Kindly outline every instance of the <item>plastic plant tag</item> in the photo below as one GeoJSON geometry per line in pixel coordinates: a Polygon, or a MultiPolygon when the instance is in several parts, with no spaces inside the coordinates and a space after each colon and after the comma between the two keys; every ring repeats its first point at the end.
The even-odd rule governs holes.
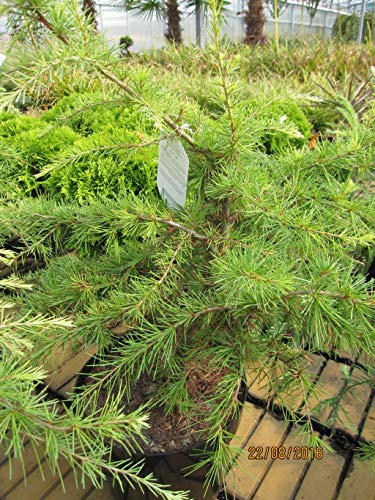
{"type": "Polygon", "coordinates": [[[6,56],[5,55],[0,53],[0,66],[3,64],[6,59],[6,56]]]}
{"type": "Polygon", "coordinates": [[[157,179],[157,186],[160,194],[170,208],[185,207],[189,164],[189,159],[183,147],[178,139],[174,137],[170,139],[164,139],[160,141],[158,162],[157,179]]]}

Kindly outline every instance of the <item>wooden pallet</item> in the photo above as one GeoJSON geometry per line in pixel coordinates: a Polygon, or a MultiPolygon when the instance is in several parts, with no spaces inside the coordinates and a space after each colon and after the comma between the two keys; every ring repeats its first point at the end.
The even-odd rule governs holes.
{"type": "MultiPolygon", "coordinates": [[[[322,459],[306,460],[302,455],[302,448],[305,444],[298,427],[294,427],[283,420],[277,412],[271,411],[272,405],[279,410],[286,403],[303,414],[306,410],[303,397],[298,391],[288,395],[286,400],[272,400],[272,394],[267,393],[264,381],[251,368],[248,373],[250,402],[246,402],[240,424],[233,442],[241,451],[237,464],[226,477],[226,490],[236,500],[262,500],[305,499],[372,500],[375,489],[375,476],[369,463],[361,463],[350,448],[331,453],[324,451],[322,459]],[[284,459],[275,458],[282,446],[288,455],[284,459]],[[257,453],[262,458],[254,459],[257,453]]],[[[24,468],[27,478],[26,484],[21,462],[0,455],[0,500],[11,500],[23,495],[28,500],[50,499],[59,500],[76,500],[90,499],[107,500],[123,498],[122,492],[108,481],[102,490],[97,490],[91,484],[77,485],[72,468],[62,460],[61,465],[64,487],[57,474],[52,474],[41,451],[39,464],[31,445],[25,445],[24,468]]],[[[366,385],[359,385],[354,395],[345,397],[341,417],[341,432],[354,443],[362,438],[368,441],[374,440],[375,430],[375,407],[373,391],[366,385]]],[[[48,362],[46,366],[50,373],[46,381],[56,392],[65,397],[73,390],[77,374],[97,348],[93,346],[80,353],[75,353],[68,349],[63,353],[57,353],[54,363],[48,362]]],[[[310,396],[307,401],[310,410],[322,399],[336,395],[342,386],[342,363],[315,355],[310,370],[315,379],[317,390],[315,396],[310,396]]],[[[188,490],[194,500],[211,500],[217,497],[217,492],[210,490],[205,493],[201,478],[196,476],[185,478],[178,472],[182,464],[166,456],[154,469],[156,476],[165,484],[173,484],[173,489],[188,490]]],[[[332,441],[325,435],[330,414],[326,410],[320,412],[317,416],[324,432],[317,431],[317,435],[332,445],[332,441]]],[[[128,500],[142,500],[147,497],[143,492],[130,490],[128,500]]],[[[358,376],[362,368],[353,364],[349,369],[353,377],[358,376]]],[[[356,360],[360,364],[368,364],[369,360],[363,356],[356,360]]]]}
{"type": "MultiPolygon", "coordinates": [[[[238,432],[243,451],[235,468],[229,473],[226,483],[227,490],[236,500],[265,499],[285,500],[292,499],[330,500],[334,498],[340,500],[373,500],[375,490],[375,472],[369,463],[362,463],[354,456],[353,449],[360,438],[370,441],[375,439],[375,408],[374,393],[368,385],[359,385],[352,395],[347,395],[343,400],[338,433],[352,440],[353,447],[348,449],[338,449],[335,441],[328,438],[326,434],[329,411],[325,409],[316,415],[323,431],[315,433],[338,451],[332,453],[324,451],[322,459],[304,460],[301,451],[306,444],[299,432],[299,428],[288,424],[266,408],[247,403],[245,407],[240,428],[238,432]],[[270,457],[273,447],[275,457],[279,457],[281,446],[287,456],[283,459],[270,457]],[[259,460],[255,459],[254,449],[259,449],[259,460]],[[269,453],[266,459],[266,449],[269,453]]],[[[309,397],[306,402],[311,410],[320,400],[337,395],[344,382],[341,371],[342,363],[316,356],[310,369],[316,377],[316,395],[309,397]]],[[[257,378],[252,381],[248,393],[259,401],[270,401],[264,384],[257,378]]],[[[301,393],[289,394],[288,403],[295,409],[299,408],[302,416],[306,410],[301,393]]],[[[361,370],[354,365],[350,367],[352,377],[358,376],[361,370]]],[[[368,359],[362,357],[357,361],[368,364],[368,359]]],[[[281,402],[276,400],[276,405],[281,402]]]]}

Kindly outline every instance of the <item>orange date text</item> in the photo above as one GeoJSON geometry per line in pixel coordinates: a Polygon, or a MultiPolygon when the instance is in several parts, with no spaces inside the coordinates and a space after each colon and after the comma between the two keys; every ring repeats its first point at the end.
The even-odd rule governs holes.
{"type": "Polygon", "coordinates": [[[315,459],[319,460],[323,459],[323,448],[319,446],[318,447],[296,446],[250,446],[248,449],[248,460],[265,460],[269,459],[274,460],[310,460],[315,459]]]}

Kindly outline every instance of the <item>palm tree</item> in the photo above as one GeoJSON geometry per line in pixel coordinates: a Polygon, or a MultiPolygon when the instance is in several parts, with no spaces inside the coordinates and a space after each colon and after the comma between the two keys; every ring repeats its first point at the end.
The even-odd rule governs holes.
{"type": "Polygon", "coordinates": [[[244,42],[245,44],[254,45],[264,42],[266,38],[263,34],[263,28],[266,20],[263,9],[263,0],[247,0],[247,7],[244,12],[245,16],[244,18],[245,28],[245,37],[244,42]]]}
{"type": "Polygon", "coordinates": [[[180,11],[179,9],[178,0],[166,0],[166,11],[165,15],[167,23],[167,29],[164,35],[168,41],[172,43],[179,44],[182,42],[182,32],[180,23],[181,17],[180,11]]]}
{"type": "MultiPolygon", "coordinates": [[[[192,14],[196,16],[196,34],[197,44],[200,45],[201,33],[201,18],[208,12],[208,0],[112,0],[108,5],[122,10],[126,10],[146,20],[151,20],[154,16],[159,20],[166,22],[166,30],[164,35],[168,42],[178,44],[182,43],[181,14],[181,6],[185,8],[192,14]]],[[[220,8],[223,12],[229,4],[229,0],[217,0],[220,4],[220,8]]]]}
{"type": "Polygon", "coordinates": [[[155,16],[157,20],[166,22],[166,30],[164,35],[168,42],[179,44],[182,42],[182,31],[180,23],[181,19],[181,14],[178,0],[112,0],[105,4],[120,10],[134,13],[137,16],[146,20],[151,20],[155,16]]]}

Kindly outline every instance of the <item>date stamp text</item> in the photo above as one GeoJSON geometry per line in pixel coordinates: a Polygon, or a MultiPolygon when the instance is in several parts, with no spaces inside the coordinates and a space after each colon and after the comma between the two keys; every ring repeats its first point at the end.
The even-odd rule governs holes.
{"type": "Polygon", "coordinates": [[[248,460],[265,460],[269,459],[274,460],[310,460],[315,459],[319,460],[323,459],[323,448],[319,446],[318,447],[296,446],[250,446],[248,449],[248,460]]]}

